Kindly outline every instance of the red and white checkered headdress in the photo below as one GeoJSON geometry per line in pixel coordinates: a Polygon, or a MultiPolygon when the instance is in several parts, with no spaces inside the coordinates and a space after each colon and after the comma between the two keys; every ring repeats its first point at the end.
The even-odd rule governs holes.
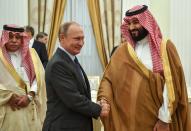
{"type": "Polygon", "coordinates": [[[129,43],[134,47],[135,47],[135,44],[128,30],[128,24],[127,24],[129,20],[133,18],[137,18],[138,19],[140,24],[149,32],[149,44],[151,51],[152,60],[153,66],[153,71],[156,72],[162,72],[163,70],[161,57],[160,52],[160,46],[162,39],[162,35],[159,27],[156,21],[150,12],[147,8],[149,8],[145,5],[140,5],[142,6],[136,6],[126,12],[126,15],[123,22],[121,26],[121,31],[123,36],[128,42],[129,43]]]}
{"type": "Polygon", "coordinates": [[[29,44],[29,39],[27,35],[24,31],[24,28],[16,26],[17,25],[4,25],[1,38],[0,41],[0,48],[2,48],[2,51],[4,56],[11,65],[12,65],[12,63],[9,55],[5,47],[5,45],[9,40],[9,33],[12,32],[13,34],[18,33],[19,33],[20,36],[22,36],[22,42],[20,50],[21,50],[22,61],[22,65],[26,71],[27,73],[27,75],[30,81],[30,86],[35,78],[34,66],[33,65],[31,56],[29,51],[29,47],[28,42],[29,44]]]}

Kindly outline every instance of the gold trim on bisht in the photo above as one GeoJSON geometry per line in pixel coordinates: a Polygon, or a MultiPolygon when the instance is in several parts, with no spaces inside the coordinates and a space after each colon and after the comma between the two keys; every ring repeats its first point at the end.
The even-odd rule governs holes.
{"type": "Polygon", "coordinates": [[[5,67],[13,78],[14,80],[15,78],[15,80],[19,85],[18,86],[25,90],[25,91],[27,95],[27,86],[23,79],[21,78],[14,68],[13,65],[10,64],[5,58],[3,54],[2,49],[0,49],[0,58],[2,62],[5,66],[5,67]]]}
{"type": "Polygon", "coordinates": [[[40,75],[40,71],[38,70],[40,66],[39,67],[39,62],[37,61],[41,61],[37,59],[39,59],[38,55],[34,49],[32,48],[30,48],[30,52],[33,63],[36,76],[37,86],[37,93],[38,95],[40,84],[40,78],[41,80],[40,75]]]}
{"type": "Polygon", "coordinates": [[[147,77],[149,78],[149,69],[147,69],[143,63],[139,60],[134,50],[131,45],[127,43],[127,45],[126,43],[128,51],[135,62],[147,77]]]}
{"type": "Polygon", "coordinates": [[[168,108],[171,114],[172,114],[173,110],[173,104],[175,100],[174,89],[173,84],[171,71],[168,57],[166,48],[166,44],[167,40],[163,40],[161,44],[161,52],[162,60],[163,68],[164,72],[165,80],[167,87],[168,97],[169,101],[168,108]]]}

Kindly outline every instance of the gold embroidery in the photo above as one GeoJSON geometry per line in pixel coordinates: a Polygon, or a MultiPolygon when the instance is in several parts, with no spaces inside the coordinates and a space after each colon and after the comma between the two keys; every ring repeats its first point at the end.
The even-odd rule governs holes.
{"type": "Polygon", "coordinates": [[[148,78],[149,78],[149,71],[145,66],[138,58],[134,50],[130,44],[127,44],[128,51],[133,59],[139,67],[148,78]]]}
{"type": "Polygon", "coordinates": [[[27,92],[27,86],[25,82],[23,80],[18,74],[12,65],[7,61],[3,55],[2,50],[1,48],[0,50],[0,58],[2,62],[5,66],[5,67],[11,75],[16,81],[19,85],[19,87],[20,87],[25,90],[26,94],[27,92]]]}
{"type": "Polygon", "coordinates": [[[37,94],[38,94],[40,86],[40,80],[43,78],[40,78],[40,76],[41,68],[39,67],[43,66],[38,64],[42,64],[37,61],[41,61],[37,59],[39,59],[38,55],[34,49],[32,48],[30,48],[30,52],[34,67],[36,76],[37,86],[37,94]]]}
{"type": "Polygon", "coordinates": [[[161,44],[161,51],[162,61],[164,72],[165,79],[167,87],[168,96],[169,102],[168,107],[171,114],[172,114],[173,110],[173,103],[175,100],[174,89],[172,80],[172,76],[170,66],[168,57],[166,49],[166,42],[168,41],[164,40],[163,40],[161,44]]]}

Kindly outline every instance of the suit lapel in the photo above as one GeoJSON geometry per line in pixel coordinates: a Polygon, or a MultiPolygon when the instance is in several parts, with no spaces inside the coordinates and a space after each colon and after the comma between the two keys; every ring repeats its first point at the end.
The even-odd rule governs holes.
{"type": "Polygon", "coordinates": [[[37,48],[38,46],[38,41],[34,40],[32,47],[33,48],[37,48]]]}
{"type": "Polygon", "coordinates": [[[89,98],[90,94],[89,96],[90,92],[89,94],[89,82],[87,82],[87,77],[84,71],[81,66],[80,66],[83,73],[85,79],[85,83],[82,81],[84,81],[82,76],[78,71],[75,64],[72,59],[68,56],[68,54],[63,51],[62,50],[58,48],[56,52],[61,58],[68,62],[69,66],[72,70],[77,78],[77,80],[80,84],[80,88],[81,86],[85,91],[89,98]]]}

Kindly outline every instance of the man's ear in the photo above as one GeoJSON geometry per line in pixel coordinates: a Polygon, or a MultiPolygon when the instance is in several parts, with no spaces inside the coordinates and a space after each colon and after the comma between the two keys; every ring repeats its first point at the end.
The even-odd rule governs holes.
{"type": "Polygon", "coordinates": [[[66,39],[65,38],[64,34],[60,34],[59,39],[59,41],[64,40],[62,39],[66,39]]]}

